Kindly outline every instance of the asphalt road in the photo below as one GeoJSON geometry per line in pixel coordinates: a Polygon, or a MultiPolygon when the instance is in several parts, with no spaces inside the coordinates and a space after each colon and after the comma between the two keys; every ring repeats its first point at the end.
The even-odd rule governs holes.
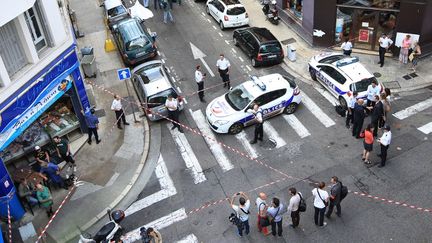
{"type": "MultiPolygon", "coordinates": [[[[264,127],[275,129],[273,134],[265,133],[265,142],[248,147],[247,142],[253,135],[253,128],[245,128],[245,137],[212,134],[219,142],[246,154],[258,156],[254,161],[225,147],[219,148],[199,135],[188,131],[183,135],[169,129],[171,125],[165,121],[158,122],[162,125],[162,142],[160,162],[145,190],[140,194],[135,207],[137,211],[127,216],[122,224],[127,231],[131,231],[143,225],[155,224],[160,227],[165,242],[175,242],[189,236],[190,242],[350,242],[430,242],[431,214],[423,209],[431,209],[432,196],[430,192],[432,161],[431,136],[417,129],[431,121],[432,108],[428,100],[432,99],[432,93],[429,89],[397,95],[392,105],[392,114],[409,115],[402,119],[389,115],[393,136],[387,166],[382,168],[364,166],[361,161],[362,141],[354,139],[344,124],[345,120],[336,114],[332,103],[322,95],[319,83],[313,86],[297,80],[303,95],[307,95],[309,102],[316,105],[320,111],[311,112],[305,104],[300,105],[295,115],[310,135],[301,138],[282,115],[265,122],[264,127]],[[290,216],[284,215],[284,237],[261,236],[256,229],[256,206],[251,206],[251,234],[240,239],[236,234],[236,229],[227,219],[232,210],[225,198],[239,191],[247,192],[253,204],[259,191],[265,191],[270,197],[279,197],[284,202],[289,202],[288,191],[289,187],[296,187],[307,198],[308,210],[301,215],[300,228],[295,230],[289,228],[290,216]],[[312,182],[324,181],[328,183],[332,175],[337,175],[352,192],[342,203],[342,218],[329,218],[327,227],[320,229],[313,224],[312,182]],[[327,127],[322,123],[323,117],[320,112],[326,114],[335,124],[327,127]],[[231,164],[234,168],[224,171],[220,163],[231,164]],[[275,149],[269,138],[279,140],[275,149]],[[202,169],[202,173],[197,172],[195,160],[202,169]],[[372,198],[360,195],[360,193],[371,194],[372,198]],[[259,162],[272,167],[263,166],[259,162]]],[[[250,74],[259,76],[276,72],[287,75],[285,64],[271,67],[253,68],[246,56],[232,42],[232,30],[221,31],[213,19],[203,13],[205,4],[182,0],[182,6],[174,5],[173,13],[176,23],[163,24],[161,11],[154,11],[155,17],[145,23],[147,27],[158,34],[157,42],[161,55],[188,103],[180,118],[182,123],[197,131],[207,133],[203,126],[208,126],[201,118],[200,113],[205,114],[206,103],[201,103],[196,95],[189,95],[197,89],[194,79],[195,65],[200,64],[208,76],[206,87],[222,83],[214,65],[221,52],[231,61],[231,84],[236,85],[247,79],[250,74]],[[189,43],[195,44],[205,55],[204,59],[216,76],[212,78],[200,60],[194,60],[189,43]]],[[[208,102],[226,92],[221,85],[205,92],[208,102]]],[[[375,144],[372,161],[378,163],[377,151],[380,147],[375,144]]]]}

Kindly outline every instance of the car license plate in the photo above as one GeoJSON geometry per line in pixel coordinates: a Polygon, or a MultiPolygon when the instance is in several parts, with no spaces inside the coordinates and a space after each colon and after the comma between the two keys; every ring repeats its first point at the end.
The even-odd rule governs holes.
{"type": "Polygon", "coordinates": [[[158,110],[159,112],[163,112],[167,109],[164,107],[160,108],[158,110]]]}
{"type": "Polygon", "coordinates": [[[269,55],[268,58],[276,58],[278,56],[276,55],[269,55]]]}
{"type": "Polygon", "coordinates": [[[136,56],[136,57],[140,57],[146,54],[145,52],[139,52],[141,53],[137,53],[136,56]]]}

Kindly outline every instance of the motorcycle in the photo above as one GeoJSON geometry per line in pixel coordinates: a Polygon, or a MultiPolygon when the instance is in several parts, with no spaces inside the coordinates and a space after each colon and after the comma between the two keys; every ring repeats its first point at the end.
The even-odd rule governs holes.
{"type": "Polygon", "coordinates": [[[279,22],[278,9],[277,11],[276,5],[276,1],[274,0],[270,2],[264,2],[264,6],[263,6],[262,10],[266,17],[266,20],[268,20],[273,24],[277,25],[279,22]]]}
{"type": "Polygon", "coordinates": [[[116,210],[111,212],[111,210],[107,210],[107,213],[110,221],[103,226],[93,237],[90,234],[86,233],[82,233],[80,236],[79,243],[102,243],[109,242],[112,240],[119,240],[123,232],[123,228],[121,227],[119,223],[125,218],[125,214],[124,211],[120,210],[116,210]]]}

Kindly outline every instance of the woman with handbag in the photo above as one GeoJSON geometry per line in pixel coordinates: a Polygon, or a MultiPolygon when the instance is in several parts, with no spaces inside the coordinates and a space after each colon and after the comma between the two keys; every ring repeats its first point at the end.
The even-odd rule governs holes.
{"type": "Polygon", "coordinates": [[[409,57],[409,59],[412,63],[411,69],[415,72],[416,71],[415,69],[418,63],[419,56],[421,55],[421,50],[420,46],[417,41],[414,44],[414,46],[413,51],[409,57]]]}
{"type": "Polygon", "coordinates": [[[411,37],[410,35],[406,35],[406,37],[402,40],[400,52],[399,58],[399,62],[405,64],[407,64],[408,60],[408,53],[411,46],[411,37]]]}
{"type": "Polygon", "coordinates": [[[316,225],[321,227],[325,227],[327,224],[324,220],[324,214],[326,210],[328,203],[329,194],[324,190],[325,184],[324,182],[319,182],[318,187],[312,190],[312,193],[314,197],[314,209],[315,207],[314,220],[316,225]]]}

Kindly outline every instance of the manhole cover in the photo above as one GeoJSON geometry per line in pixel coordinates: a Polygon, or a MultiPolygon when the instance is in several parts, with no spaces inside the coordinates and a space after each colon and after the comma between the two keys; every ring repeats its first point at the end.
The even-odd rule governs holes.
{"type": "Polygon", "coordinates": [[[392,89],[396,89],[401,88],[398,82],[399,81],[390,81],[388,82],[383,82],[383,85],[387,88],[392,89]]]}
{"type": "Polygon", "coordinates": [[[408,75],[411,76],[413,78],[417,77],[419,76],[415,73],[412,73],[408,75]]]}
{"type": "Polygon", "coordinates": [[[406,80],[412,79],[411,78],[411,76],[409,75],[405,75],[401,77],[404,78],[406,80]]]}
{"type": "Polygon", "coordinates": [[[294,43],[297,41],[293,38],[291,38],[287,39],[280,42],[285,45],[294,43]]]}
{"type": "Polygon", "coordinates": [[[374,77],[379,78],[382,76],[381,73],[377,72],[375,72],[373,73],[374,77]]]}

